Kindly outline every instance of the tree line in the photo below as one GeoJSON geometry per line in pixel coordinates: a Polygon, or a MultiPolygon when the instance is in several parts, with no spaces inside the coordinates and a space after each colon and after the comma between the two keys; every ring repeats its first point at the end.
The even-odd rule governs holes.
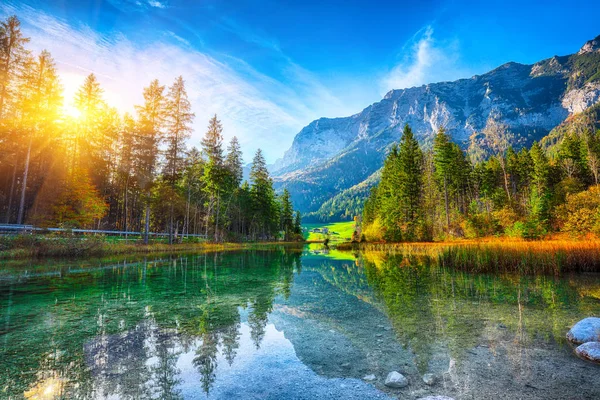
{"type": "Polygon", "coordinates": [[[595,130],[595,124],[587,124],[568,130],[562,139],[549,148],[536,142],[517,151],[511,145],[514,141],[514,136],[498,116],[491,116],[480,134],[489,156],[486,160],[474,161],[442,128],[436,134],[431,148],[424,149],[420,147],[410,127],[406,124],[399,143],[393,146],[383,165],[380,184],[373,188],[364,206],[362,220],[362,231],[366,240],[415,241],[465,237],[470,238],[498,235],[527,238],[538,238],[554,232],[564,232],[577,236],[600,233],[600,130],[595,130]]]}
{"type": "Polygon", "coordinates": [[[146,243],[150,232],[168,232],[170,242],[189,234],[204,234],[215,240],[269,240],[284,235],[288,241],[301,235],[300,214],[294,210],[288,193],[276,194],[262,153],[259,149],[253,158],[249,181],[243,181],[243,162],[240,144],[235,135],[225,149],[222,124],[216,115],[210,120],[199,148],[188,146],[194,117],[183,77],[179,77],[168,87],[153,79],[143,91],[143,103],[135,107],[135,114],[121,113],[103,100],[103,90],[94,74],[89,74],[75,95],[73,111],[65,108],[62,88],[54,59],[47,50],[35,55],[26,48],[30,39],[24,36],[18,18],[13,15],[0,23],[0,177],[0,208],[4,223],[31,223],[41,226],[55,226],[71,228],[88,228],[143,232],[146,243]]]}

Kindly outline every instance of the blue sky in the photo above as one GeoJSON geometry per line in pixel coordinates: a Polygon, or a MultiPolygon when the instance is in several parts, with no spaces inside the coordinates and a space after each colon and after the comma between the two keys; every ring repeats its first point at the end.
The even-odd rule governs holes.
{"type": "Polygon", "coordinates": [[[88,72],[95,72],[105,89],[108,102],[124,110],[133,110],[133,105],[141,102],[142,88],[155,78],[168,85],[180,74],[184,76],[197,118],[191,144],[197,145],[211,115],[217,113],[224,123],[226,139],[236,135],[240,138],[248,161],[258,146],[264,150],[269,163],[281,156],[301,128],[317,118],[351,115],[378,100],[389,90],[481,74],[508,61],[531,63],[548,57],[576,52],[584,42],[600,34],[600,1],[538,2],[516,1],[491,2],[442,0],[436,1],[375,1],[193,0],[35,0],[25,1],[3,0],[0,6],[0,15],[17,14],[23,23],[25,33],[32,38],[31,48],[37,51],[46,48],[55,56],[65,88],[67,101],[88,72]]]}

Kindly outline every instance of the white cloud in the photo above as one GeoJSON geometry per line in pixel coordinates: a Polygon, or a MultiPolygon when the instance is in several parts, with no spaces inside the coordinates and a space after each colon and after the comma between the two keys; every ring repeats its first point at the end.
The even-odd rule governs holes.
{"type": "Polygon", "coordinates": [[[139,46],[120,34],[106,37],[85,26],[75,27],[42,12],[27,6],[0,6],[0,14],[17,14],[22,21],[24,33],[32,39],[29,47],[36,52],[47,48],[55,58],[65,90],[66,102],[70,101],[86,75],[95,73],[105,91],[105,98],[111,105],[133,113],[134,105],[142,102],[142,90],[155,77],[164,85],[170,85],[177,76],[183,75],[196,117],[194,125],[195,131],[189,144],[198,146],[211,116],[216,113],[224,124],[226,140],[236,134],[243,145],[246,161],[250,160],[257,148],[262,148],[269,162],[273,162],[291,145],[294,135],[309,122],[324,115],[336,116],[352,114],[361,108],[357,104],[351,105],[336,96],[312,74],[288,59],[284,64],[285,83],[260,73],[242,60],[229,56],[219,60],[192,48],[187,41],[168,31],[163,32],[155,42],[139,46]]]}
{"type": "Polygon", "coordinates": [[[158,1],[153,0],[149,0],[148,3],[148,5],[152,7],[159,8],[163,9],[166,8],[166,4],[162,3],[158,1]]]}
{"type": "Polygon", "coordinates": [[[392,89],[403,89],[435,82],[453,80],[470,76],[467,70],[458,65],[460,61],[458,43],[454,41],[446,42],[439,42],[435,40],[433,27],[426,26],[415,34],[408,43],[404,45],[401,54],[402,60],[383,76],[380,83],[382,94],[392,89]]]}
{"type": "Polygon", "coordinates": [[[166,0],[161,1],[157,0],[108,0],[108,2],[117,8],[123,11],[142,11],[149,8],[158,8],[163,9],[167,8],[167,4],[166,0]]]}

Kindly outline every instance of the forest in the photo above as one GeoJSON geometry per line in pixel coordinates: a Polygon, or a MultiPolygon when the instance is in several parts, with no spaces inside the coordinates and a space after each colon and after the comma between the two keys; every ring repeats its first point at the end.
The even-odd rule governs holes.
{"type": "Polygon", "coordinates": [[[514,135],[496,116],[490,116],[485,129],[479,134],[488,157],[472,157],[450,138],[444,129],[439,129],[429,150],[421,148],[410,127],[406,124],[399,145],[394,145],[386,159],[382,170],[380,183],[372,189],[363,211],[362,222],[362,234],[364,240],[399,242],[442,240],[457,238],[472,238],[503,235],[514,238],[537,239],[559,232],[576,237],[600,235],[600,130],[596,130],[595,121],[582,117],[559,130],[561,137],[547,137],[517,151],[512,146],[514,135]]]}
{"type": "Polygon", "coordinates": [[[66,105],[55,61],[47,50],[35,54],[27,48],[30,39],[23,34],[18,17],[12,16],[0,23],[0,215],[4,224],[32,224],[41,227],[81,228],[141,232],[147,244],[150,231],[168,233],[170,244],[189,235],[203,235],[215,241],[266,240],[279,239],[292,240],[301,237],[300,214],[294,210],[288,193],[276,194],[262,153],[259,149],[253,157],[249,181],[243,181],[243,160],[239,140],[234,136],[228,144],[223,143],[223,127],[216,114],[208,123],[208,128],[198,147],[189,146],[194,117],[183,77],[178,76],[169,87],[153,79],[143,90],[143,103],[136,106],[134,115],[112,108],[103,98],[103,90],[94,73],[88,75],[76,94],[73,107],[66,105]]]}

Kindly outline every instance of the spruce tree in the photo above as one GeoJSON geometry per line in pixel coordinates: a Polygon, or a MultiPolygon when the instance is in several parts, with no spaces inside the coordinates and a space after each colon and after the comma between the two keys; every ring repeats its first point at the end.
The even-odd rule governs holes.
{"type": "Polygon", "coordinates": [[[293,207],[291,201],[289,190],[285,189],[284,190],[280,198],[280,230],[284,231],[285,240],[290,240],[291,235],[294,231],[294,212],[293,207]]]}
{"type": "Polygon", "coordinates": [[[440,128],[434,139],[434,148],[433,146],[434,156],[433,160],[435,168],[435,175],[438,182],[442,188],[444,193],[446,224],[446,229],[449,230],[450,226],[450,218],[449,207],[448,190],[449,180],[453,170],[456,167],[453,162],[455,157],[455,154],[449,137],[446,133],[444,128],[440,128]]]}
{"type": "Polygon", "coordinates": [[[253,159],[250,175],[253,212],[252,216],[254,221],[254,235],[259,234],[262,239],[267,239],[274,233],[278,218],[275,200],[275,194],[271,177],[270,177],[262,151],[258,149],[253,159]]]}
{"type": "Polygon", "coordinates": [[[145,195],[144,201],[145,205],[145,228],[144,243],[148,244],[150,224],[151,200],[152,187],[154,183],[158,159],[158,151],[160,143],[162,139],[166,114],[164,93],[165,87],[159,84],[158,80],[153,80],[148,87],[144,89],[143,95],[144,99],[144,105],[136,107],[139,121],[138,142],[136,145],[136,175],[140,188],[144,191],[145,195]]]}
{"type": "Polygon", "coordinates": [[[406,125],[401,139],[398,153],[399,179],[399,205],[403,218],[404,232],[406,240],[413,240],[417,238],[417,234],[416,229],[421,217],[423,154],[417,141],[414,136],[410,127],[406,125]]]}
{"type": "Polygon", "coordinates": [[[222,202],[222,196],[226,188],[227,182],[226,170],[224,161],[222,125],[215,114],[209,123],[208,129],[201,143],[204,162],[203,187],[207,196],[207,201],[206,206],[207,210],[206,217],[206,234],[208,237],[210,224],[213,223],[214,240],[219,240],[219,220],[221,216],[222,202]]]}
{"type": "MultiPolygon", "coordinates": [[[[166,163],[164,171],[164,177],[171,188],[170,193],[174,194],[176,184],[180,177],[184,167],[186,144],[186,140],[190,137],[192,130],[191,124],[195,115],[191,111],[191,105],[189,101],[182,76],[179,76],[170,88],[166,98],[165,119],[166,119],[165,140],[167,147],[165,158],[166,158],[166,163]]],[[[175,199],[170,199],[169,218],[169,243],[172,244],[174,236],[174,207],[175,199]]]]}
{"type": "Polygon", "coordinates": [[[20,22],[16,16],[10,16],[4,21],[0,22],[0,120],[3,118],[6,110],[7,104],[10,101],[17,83],[17,80],[28,57],[28,52],[24,47],[31,39],[24,37],[21,31],[20,22]]]}

